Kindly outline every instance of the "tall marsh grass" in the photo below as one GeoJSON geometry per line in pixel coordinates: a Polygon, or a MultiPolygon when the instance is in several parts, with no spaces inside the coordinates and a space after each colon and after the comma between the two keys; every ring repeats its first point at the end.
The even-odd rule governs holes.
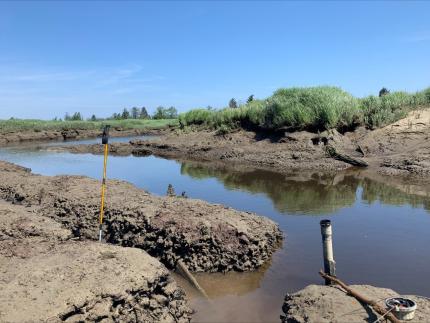
{"type": "Polygon", "coordinates": [[[113,127],[119,127],[123,129],[157,129],[166,127],[170,125],[178,125],[178,120],[167,119],[153,120],[136,119],[114,120],[92,121],[55,121],[23,119],[11,119],[9,120],[0,120],[0,133],[4,133],[22,131],[58,131],[74,129],[102,129],[105,124],[109,124],[113,127]]]}
{"type": "Polygon", "coordinates": [[[233,109],[229,108],[218,110],[195,109],[179,115],[179,122],[182,127],[194,125],[223,130],[243,127],[252,129],[273,130],[287,129],[292,130],[322,130],[334,128],[345,130],[353,128],[359,125],[364,125],[369,128],[380,127],[398,120],[406,115],[411,110],[430,105],[430,88],[413,94],[402,92],[396,92],[379,97],[371,96],[364,98],[356,98],[337,87],[322,86],[322,87],[295,88],[279,89],[270,97],[264,100],[256,100],[233,109]]]}

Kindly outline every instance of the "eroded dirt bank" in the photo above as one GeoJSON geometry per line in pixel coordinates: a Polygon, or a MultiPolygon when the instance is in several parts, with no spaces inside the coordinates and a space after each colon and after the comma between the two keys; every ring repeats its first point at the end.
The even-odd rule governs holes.
{"type": "Polygon", "coordinates": [[[134,248],[126,248],[89,241],[73,241],[73,233],[52,219],[40,216],[36,209],[12,204],[0,201],[0,283],[0,322],[57,322],[61,321],[118,322],[189,322],[192,312],[186,302],[184,292],[179,289],[166,268],[158,261],[142,250],[134,248]]]}
{"type": "MultiPolygon", "coordinates": [[[[53,141],[76,140],[101,137],[102,132],[100,130],[88,129],[68,129],[70,130],[54,131],[40,131],[6,132],[8,133],[0,132],[0,146],[4,146],[10,144],[23,142],[44,141],[53,141]]],[[[161,133],[168,132],[172,128],[160,129],[161,130],[153,129],[123,129],[119,127],[110,129],[110,136],[115,137],[140,136],[141,135],[157,135],[161,133]]]]}
{"type": "MultiPolygon", "coordinates": [[[[333,286],[327,286],[311,285],[291,295],[287,295],[282,309],[285,314],[281,318],[283,323],[326,322],[376,322],[379,316],[371,308],[359,302],[353,297],[346,294],[346,292],[339,287],[333,286]]],[[[399,296],[399,294],[390,289],[382,288],[366,285],[350,285],[351,288],[369,299],[377,301],[379,305],[385,308],[384,301],[386,298],[399,296]]],[[[414,319],[407,322],[428,322],[430,315],[430,299],[418,296],[404,296],[413,300],[417,303],[417,308],[414,319]]]]}
{"type": "MultiPolygon", "coordinates": [[[[412,112],[405,118],[391,125],[375,130],[359,128],[352,132],[341,134],[335,130],[326,131],[318,134],[303,131],[279,135],[266,136],[252,132],[240,131],[224,135],[218,135],[214,132],[201,131],[197,132],[182,133],[178,131],[168,133],[160,138],[147,140],[135,140],[128,143],[113,143],[110,148],[112,154],[144,156],[152,154],[167,158],[183,159],[201,161],[220,161],[231,164],[240,164],[279,171],[285,173],[297,170],[337,171],[351,167],[351,164],[330,157],[327,151],[327,147],[333,147],[338,152],[367,163],[370,169],[386,175],[410,175],[421,177],[430,173],[430,141],[428,140],[430,132],[430,109],[412,112]]],[[[78,145],[76,146],[50,148],[56,150],[65,150],[75,153],[102,153],[102,145],[78,145]]]]}
{"type": "MultiPolygon", "coordinates": [[[[271,257],[281,238],[281,233],[277,225],[269,219],[250,213],[240,212],[224,206],[211,204],[202,201],[177,197],[156,197],[128,183],[120,181],[108,181],[106,213],[106,222],[104,236],[109,243],[144,249],[151,255],[155,256],[170,268],[174,268],[180,258],[191,271],[200,271],[211,272],[235,270],[240,271],[252,270],[260,266],[271,257]]],[[[94,240],[98,237],[97,221],[99,210],[100,183],[87,177],[71,176],[62,176],[48,177],[31,174],[27,169],[4,162],[0,162],[0,198],[15,204],[34,207],[37,214],[53,219],[71,231],[75,237],[94,240]]]]}

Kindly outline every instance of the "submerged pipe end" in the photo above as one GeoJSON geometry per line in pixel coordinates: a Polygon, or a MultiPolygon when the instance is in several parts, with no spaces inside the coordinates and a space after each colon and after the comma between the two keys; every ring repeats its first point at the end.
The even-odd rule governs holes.
{"type": "Polygon", "coordinates": [[[325,219],[320,221],[320,226],[323,227],[327,227],[331,226],[331,220],[325,219]]]}

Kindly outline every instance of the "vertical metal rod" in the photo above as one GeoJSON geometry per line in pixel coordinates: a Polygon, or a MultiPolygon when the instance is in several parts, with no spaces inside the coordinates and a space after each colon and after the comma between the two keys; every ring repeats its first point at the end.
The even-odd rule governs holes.
{"type": "Polygon", "coordinates": [[[105,195],[106,187],[106,177],[107,169],[108,147],[108,142],[109,126],[105,126],[103,133],[102,139],[102,143],[104,146],[104,153],[103,174],[102,184],[101,197],[101,204],[99,222],[99,241],[102,242],[102,233],[104,214],[105,195]]]}
{"type": "MultiPolygon", "coordinates": [[[[324,268],[325,273],[332,276],[336,276],[335,271],[335,262],[333,253],[332,234],[332,228],[330,220],[320,220],[321,231],[323,246],[324,268]]],[[[330,285],[332,282],[326,279],[325,282],[326,285],[330,285]]]]}
{"type": "Polygon", "coordinates": [[[99,240],[101,243],[102,239],[102,229],[104,214],[105,195],[106,187],[106,172],[107,164],[108,148],[108,144],[104,144],[104,157],[103,176],[102,184],[101,199],[101,205],[99,223],[99,240]]]}

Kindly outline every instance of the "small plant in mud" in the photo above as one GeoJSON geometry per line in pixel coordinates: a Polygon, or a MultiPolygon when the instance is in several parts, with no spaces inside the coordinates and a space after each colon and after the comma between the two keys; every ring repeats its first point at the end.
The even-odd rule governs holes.
{"type": "Polygon", "coordinates": [[[229,127],[225,125],[221,125],[216,131],[216,135],[224,135],[230,133],[232,129],[229,127]]]}
{"type": "Polygon", "coordinates": [[[176,195],[175,191],[172,184],[168,184],[167,193],[166,195],[170,197],[175,197],[176,195]]]}

